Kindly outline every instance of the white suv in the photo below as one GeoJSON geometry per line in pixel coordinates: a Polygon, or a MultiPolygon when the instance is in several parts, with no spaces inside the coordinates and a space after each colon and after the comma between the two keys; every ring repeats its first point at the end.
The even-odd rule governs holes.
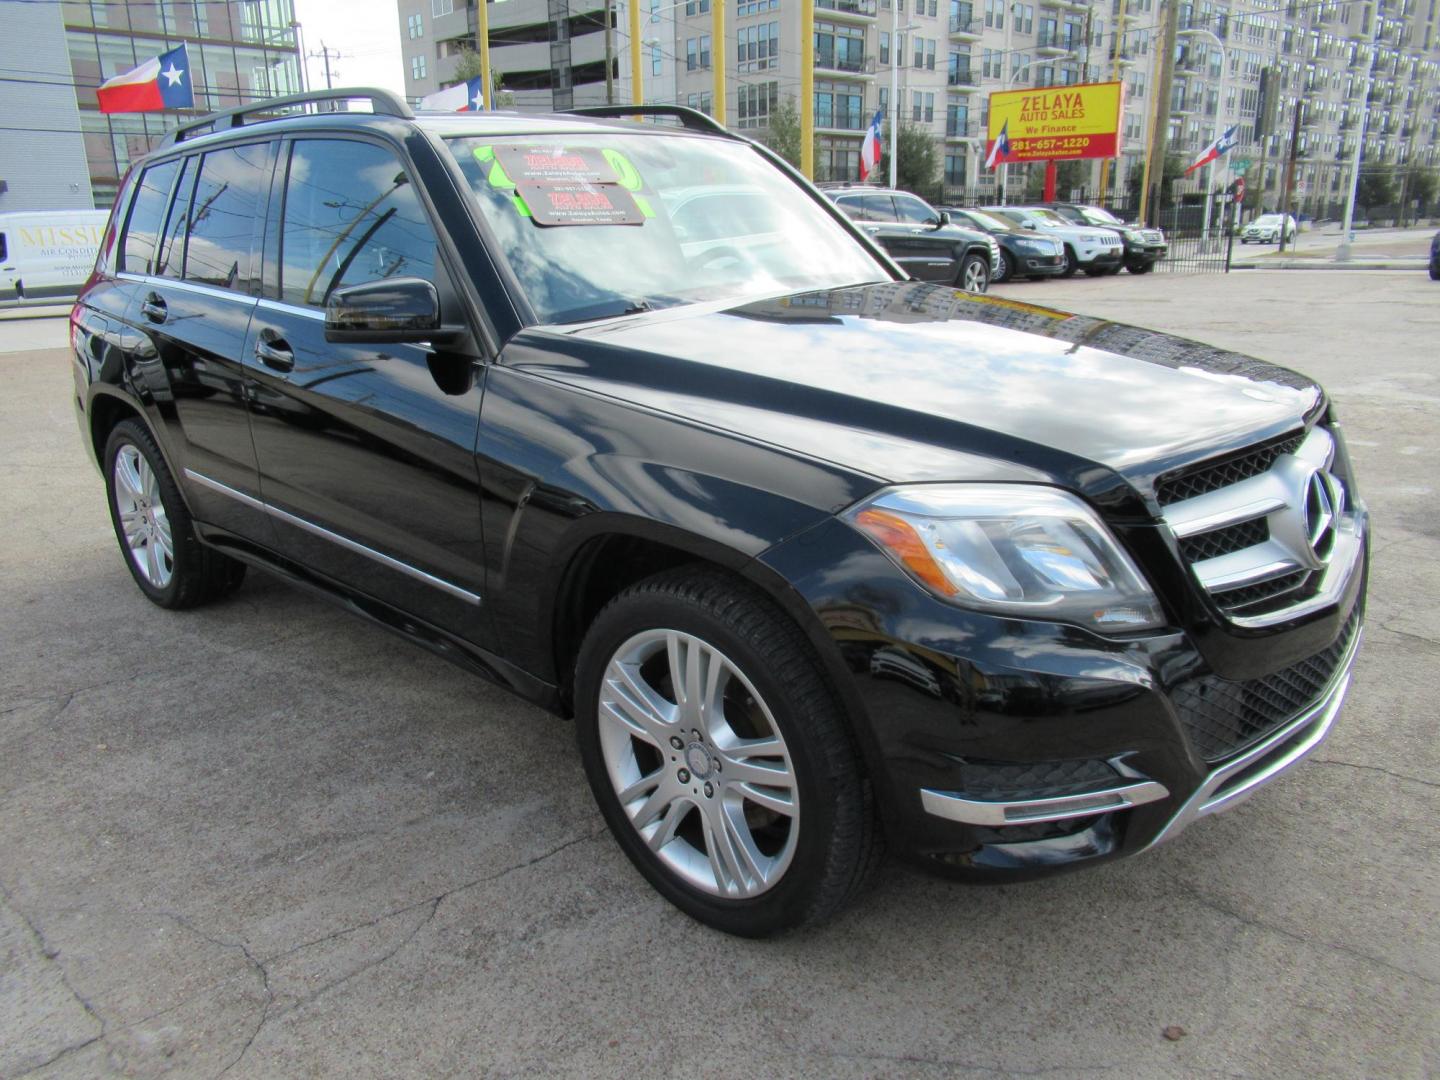
{"type": "Polygon", "coordinates": [[[1119,232],[1112,229],[1075,225],[1049,209],[1018,206],[991,206],[982,208],[988,213],[998,215],[1022,227],[1051,235],[1063,242],[1066,264],[1063,276],[1072,276],[1076,270],[1084,270],[1088,275],[1099,276],[1117,272],[1124,263],[1124,242],[1119,232]]]}

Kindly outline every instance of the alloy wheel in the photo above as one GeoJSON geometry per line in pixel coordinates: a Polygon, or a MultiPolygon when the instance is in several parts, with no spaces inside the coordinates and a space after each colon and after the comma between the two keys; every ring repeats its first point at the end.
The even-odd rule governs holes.
{"type": "Polygon", "coordinates": [[[136,446],[127,443],[121,447],[114,460],[114,500],[129,554],[140,574],[154,587],[162,590],[168,586],[174,573],[175,559],[171,527],[155,473],[144,456],[136,446]]]}
{"type": "Polygon", "coordinates": [[[962,285],[964,291],[975,293],[985,292],[988,285],[988,280],[985,268],[978,259],[972,259],[967,262],[964,271],[962,285]]]}
{"type": "Polygon", "coordinates": [[[615,651],[606,667],[599,694],[598,729],[606,773],[624,813],[650,849],[665,866],[698,890],[727,899],[747,899],[765,893],[781,879],[794,858],[799,832],[799,791],[789,751],[771,710],[742,671],[715,647],[695,635],[668,629],[652,629],[632,636],[615,651]]]}

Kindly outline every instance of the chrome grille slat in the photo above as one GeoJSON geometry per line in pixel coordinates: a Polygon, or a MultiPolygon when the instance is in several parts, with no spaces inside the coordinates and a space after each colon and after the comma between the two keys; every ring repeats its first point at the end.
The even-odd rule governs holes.
{"type": "Polygon", "coordinates": [[[1339,576],[1344,577],[1357,556],[1364,525],[1363,514],[1346,508],[1344,487],[1327,472],[1335,456],[1335,440],[1326,429],[1318,427],[1305,434],[1294,434],[1162,476],[1156,483],[1156,496],[1182,555],[1201,586],[1230,620],[1242,625],[1265,625],[1314,600],[1319,591],[1336,587],[1327,567],[1332,559],[1344,565],[1339,576]]]}

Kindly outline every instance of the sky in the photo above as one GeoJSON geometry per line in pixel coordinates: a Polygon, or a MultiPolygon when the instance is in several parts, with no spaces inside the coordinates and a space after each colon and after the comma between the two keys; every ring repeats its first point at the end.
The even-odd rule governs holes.
{"type": "Polygon", "coordinates": [[[331,69],[334,86],[372,86],[391,90],[403,96],[405,91],[397,7],[394,0],[295,0],[296,16],[302,24],[303,43],[307,58],[307,86],[322,89],[325,85],[324,61],[320,55],[322,44],[331,51],[331,69]]]}

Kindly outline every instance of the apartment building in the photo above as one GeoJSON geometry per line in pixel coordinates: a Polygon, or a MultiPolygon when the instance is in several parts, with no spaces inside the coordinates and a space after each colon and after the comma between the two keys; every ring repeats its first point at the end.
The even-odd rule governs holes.
{"type": "MultiPolygon", "coordinates": [[[[1171,151],[1192,156],[1220,131],[1237,124],[1241,141],[1229,159],[1251,164],[1250,182],[1277,189],[1293,137],[1298,151],[1297,189],[1317,213],[1340,196],[1364,110],[1366,163],[1440,165],[1440,14],[1432,0],[1188,0],[1174,5],[1176,55],[1169,101],[1156,101],[1163,36],[1161,0],[815,0],[813,44],[817,179],[855,179],[862,136],[876,110],[928,129],[942,146],[945,197],[984,200],[998,194],[997,174],[983,167],[987,100],[991,91],[1120,79],[1126,86],[1120,158],[1109,174],[1110,194],[1123,194],[1142,161],[1156,111],[1164,107],[1171,151]],[[1262,107],[1270,130],[1256,138],[1262,107]]],[[[802,50],[797,0],[640,0],[646,100],[691,104],[738,130],[761,131],[778,105],[799,93],[802,50]],[[725,2],[727,101],[713,101],[713,2],[725,2]]],[[[597,0],[509,0],[489,6],[493,63],[519,108],[563,107],[605,100],[605,11],[597,0]]],[[[407,89],[415,97],[445,84],[448,59],[474,43],[475,9],[447,0],[397,0],[407,51],[407,89]]],[[[629,100],[627,0],[614,0],[615,100],[629,100]]],[[[1013,165],[1006,188],[1018,191],[1030,166],[1013,165]]],[[[1099,169],[1086,166],[1084,186],[1093,192],[1099,169]]],[[[1205,176],[1197,172],[1180,189],[1198,190],[1205,176]]]]}
{"type": "MultiPolygon", "coordinates": [[[[299,55],[293,0],[147,0],[124,4],[110,0],[48,0],[44,3],[4,4],[15,31],[0,36],[0,59],[11,93],[33,91],[5,139],[5,157],[20,165],[72,156],[84,161],[89,196],[97,208],[109,207],[129,163],[158,144],[168,129],[192,114],[173,112],[103,114],[98,111],[95,88],[104,81],[184,42],[188,45],[197,114],[300,90],[299,55]],[[35,112],[41,99],[57,95],[68,98],[52,113],[35,112]]],[[[51,201],[64,206],[75,196],[67,184],[51,201]]]]}

